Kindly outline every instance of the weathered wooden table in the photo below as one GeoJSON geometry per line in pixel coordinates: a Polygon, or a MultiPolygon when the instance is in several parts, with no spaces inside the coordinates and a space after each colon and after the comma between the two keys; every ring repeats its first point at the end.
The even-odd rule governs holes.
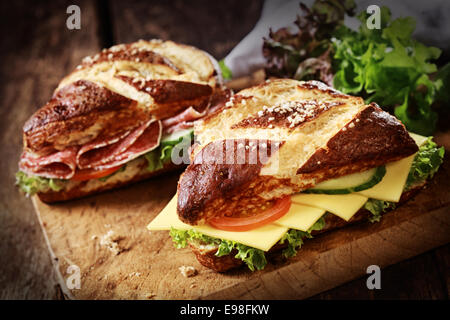
{"type": "MultiPolygon", "coordinates": [[[[60,297],[55,274],[40,226],[29,199],[24,198],[14,187],[15,175],[22,142],[21,127],[30,114],[47,100],[61,78],[75,66],[84,57],[114,44],[152,38],[170,39],[196,46],[209,52],[219,59],[224,57],[253,27],[259,16],[261,8],[261,1],[124,1],[28,1],[0,2],[0,75],[1,83],[0,134],[2,150],[0,179],[0,299],[52,299],[60,297]],[[72,4],[77,4],[81,9],[81,30],[68,30],[66,26],[66,8],[72,4]]],[[[312,298],[319,299],[448,299],[450,285],[450,244],[383,269],[383,289],[371,291],[366,288],[366,278],[358,279],[312,298]]]]}

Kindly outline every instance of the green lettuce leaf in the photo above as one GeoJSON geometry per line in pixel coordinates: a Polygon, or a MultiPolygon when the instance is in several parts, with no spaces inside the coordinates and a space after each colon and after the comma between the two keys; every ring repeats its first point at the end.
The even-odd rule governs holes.
{"type": "Polygon", "coordinates": [[[222,77],[226,80],[228,80],[232,79],[232,72],[226,65],[223,59],[219,61],[219,65],[222,73],[222,77]]]}
{"type": "MultiPolygon", "coordinates": [[[[429,137],[419,148],[419,150],[412,163],[404,189],[407,190],[417,184],[421,184],[434,175],[443,161],[444,153],[444,147],[438,147],[436,143],[432,141],[432,137],[429,137]]],[[[380,200],[370,199],[365,203],[364,208],[372,213],[372,215],[369,219],[370,222],[379,222],[383,213],[390,209],[394,209],[397,203],[380,200]]]]}
{"type": "Polygon", "coordinates": [[[37,176],[30,176],[25,173],[19,170],[16,174],[16,185],[28,196],[34,195],[36,193],[41,192],[45,192],[49,190],[58,191],[62,189],[66,180],[46,178],[37,176]]]}
{"type": "Polygon", "coordinates": [[[436,143],[432,141],[432,137],[429,137],[425,143],[420,147],[418,152],[415,157],[410,170],[405,187],[407,189],[416,184],[419,184],[432,177],[436,173],[443,161],[444,154],[445,152],[444,147],[438,147],[436,143]]]}
{"type": "Polygon", "coordinates": [[[305,232],[299,230],[291,229],[280,239],[279,243],[284,244],[282,243],[287,242],[287,247],[282,251],[283,257],[289,258],[295,256],[303,244],[303,239],[308,238],[312,238],[311,232],[315,230],[321,230],[325,225],[325,218],[326,214],[317,221],[315,223],[309,230],[305,232]]]}
{"type": "MultiPolygon", "coordinates": [[[[450,100],[450,62],[440,68],[436,75],[435,80],[435,84],[437,88],[438,91],[437,96],[437,101],[444,104],[448,104],[450,100]]],[[[448,108],[446,108],[448,113],[448,108]]]]}
{"type": "Polygon", "coordinates": [[[331,85],[333,76],[331,59],[333,55],[333,46],[330,39],[335,32],[344,22],[345,15],[352,15],[356,6],[354,0],[323,0],[319,1],[315,1],[310,8],[300,2],[301,13],[294,22],[299,27],[295,30],[288,28],[281,28],[276,31],[270,30],[268,38],[264,38],[263,49],[263,55],[266,61],[265,71],[268,76],[293,78],[299,80],[308,80],[317,79],[331,85]]]}
{"type": "Polygon", "coordinates": [[[194,230],[180,230],[172,228],[170,232],[174,245],[178,248],[184,248],[190,243],[200,243],[204,245],[215,245],[218,249],[215,255],[219,257],[230,254],[234,248],[237,252],[234,258],[240,259],[247,264],[250,270],[262,270],[267,263],[265,256],[264,251],[254,248],[232,241],[213,238],[202,234],[194,230]]]}
{"type": "Polygon", "coordinates": [[[333,40],[335,54],[333,58],[333,67],[335,71],[333,82],[335,88],[341,91],[362,96],[369,102],[376,102],[388,111],[395,114],[410,131],[425,135],[431,135],[436,127],[437,119],[437,114],[434,110],[434,105],[445,89],[444,81],[449,73],[441,72],[442,77],[434,81],[431,76],[438,70],[434,61],[441,55],[441,50],[435,47],[428,47],[410,37],[415,29],[415,20],[409,17],[392,20],[388,7],[381,7],[381,13],[382,29],[369,30],[366,25],[367,13],[363,12],[358,16],[361,21],[360,29],[356,32],[344,26],[340,27],[333,40]]]}
{"type": "Polygon", "coordinates": [[[372,213],[372,217],[369,217],[369,221],[373,223],[375,222],[379,222],[381,218],[383,213],[387,211],[388,209],[392,209],[395,208],[396,203],[381,200],[373,199],[367,199],[369,200],[365,203],[364,208],[372,213]]]}
{"type": "Polygon", "coordinates": [[[159,169],[163,168],[165,164],[171,161],[172,152],[176,145],[180,146],[180,144],[185,142],[190,144],[193,139],[194,135],[193,130],[186,130],[184,134],[180,136],[176,136],[176,138],[172,138],[172,135],[162,139],[159,147],[147,153],[143,156],[148,162],[147,170],[151,172],[159,169]]]}
{"type": "Polygon", "coordinates": [[[161,150],[158,148],[154,150],[145,154],[144,157],[147,161],[148,162],[147,169],[150,172],[163,168],[163,163],[161,159],[161,150]]]}
{"type": "Polygon", "coordinates": [[[194,230],[179,230],[172,227],[170,231],[170,235],[173,241],[176,248],[184,248],[191,242],[199,242],[207,244],[219,244],[220,240],[205,235],[194,230]]]}
{"type": "MultiPolygon", "coordinates": [[[[232,241],[219,239],[204,235],[194,230],[180,230],[172,228],[170,234],[176,248],[184,248],[190,243],[199,243],[205,245],[214,245],[217,249],[216,256],[220,257],[226,255],[231,254],[233,250],[236,250],[235,258],[240,259],[246,264],[251,271],[262,270],[267,264],[267,260],[264,251],[232,241]]],[[[282,244],[287,241],[288,247],[281,252],[286,258],[294,256],[303,243],[303,238],[312,238],[311,232],[315,230],[321,230],[325,225],[324,214],[307,232],[291,229],[278,241],[282,244]]]]}
{"type": "Polygon", "coordinates": [[[263,270],[267,264],[267,261],[265,256],[265,252],[262,250],[250,247],[239,243],[235,243],[234,246],[238,252],[235,256],[235,258],[240,259],[245,263],[251,271],[259,270],[263,270]]]}

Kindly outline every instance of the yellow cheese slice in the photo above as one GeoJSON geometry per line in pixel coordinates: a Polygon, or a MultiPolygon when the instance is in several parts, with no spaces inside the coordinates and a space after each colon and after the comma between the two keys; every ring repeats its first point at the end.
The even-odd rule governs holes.
{"type": "Polygon", "coordinates": [[[413,155],[406,158],[386,164],[386,173],[380,183],[369,189],[362,191],[358,192],[358,194],[371,198],[381,200],[395,202],[399,201],[405,185],[412,163],[414,159],[415,155],[413,155]]]}
{"type": "MultiPolygon", "coordinates": [[[[405,185],[415,154],[406,158],[390,163],[386,164],[386,173],[381,182],[376,185],[372,188],[359,192],[359,194],[375,199],[395,202],[399,201],[405,185]]],[[[413,133],[409,133],[419,147],[429,138],[413,133]]]]}
{"type": "Polygon", "coordinates": [[[419,147],[429,138],[424,136],[423,136],[413,133],[409,133],[410,135],[419,147]]]}
{"type": "Polygon", "coordinates": [[[302,231],[307,231],[326,211],[323,209],[303,205],[295,203],[292,203],[290,209],[283,217],[279,219],[274,222],[275,224],[302,231]]]}
{"type": "Polygon", "coordinates": [[[311,206],[323,209],[332,213],[338,216],[347,221],[361,208],[368,199],[367,197],[356,194],[335,195],[319,194],[297,194],[292,196],[292,202],[295,203],[311,206]]]}
{"type": "Polygon", "coordinates": [[[242,232],[235,232],[219,230],[206,225],[198,226],[193,226],[186,224],[179,220],[176,210],[177,204],[177,196],[175,196],[162,211],[147,227],[150,230],[170,230],[172,227],[176,229],[187,230],[192,229],[208,236],[216,238],[234,241],[249,246],[266,251],[267,251],[280,240],[283,235],[288,231],[288,227],[273,224],[269,224],[253,230],[242,232]]]}

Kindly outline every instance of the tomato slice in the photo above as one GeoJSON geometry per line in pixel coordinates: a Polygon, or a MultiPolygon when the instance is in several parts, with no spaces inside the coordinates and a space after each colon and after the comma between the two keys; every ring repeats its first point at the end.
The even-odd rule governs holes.
{"type": "Polygon", "coordinates": [[[246,217],[219,217],[213,218],[209,220],[209,224],[214,228],[228,231],[246,231],[254,229],[262,226],[277,220],[283,216],[289,211],[291,204],[291,196],[286,196],[275,201],[274,205],[270,208],[258,214],[252,216],[246,217]]]}
{"type": "Polygon", "coordinates": [[[119,166],[103,170],[87,169],[80,170],[76,171],[74,176],[73,176],[71,180],[80,181],[86,181],[88,180],[101,178],[109,175],[115,172],[121,168],[122,167],[120,164],[119,166]]]}

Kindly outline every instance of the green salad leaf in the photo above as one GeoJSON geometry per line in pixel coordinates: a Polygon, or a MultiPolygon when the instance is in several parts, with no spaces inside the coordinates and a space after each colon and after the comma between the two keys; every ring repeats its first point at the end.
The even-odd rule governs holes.
{"type": "Polygon", "coordinates": [[[170,232],[170,236],[171,236],[176,248],[183,248],[187,246],[191,242],[199,242],[207,244],[220,244],[220,240],[218,239],[207,236],[194,230],[180,230],[172,228],[170,232]]]}
{"type": "MultiPolygon", "coordinates": [[[[399,118],[410,131],[425,135],[431,135],[436,127],[437,113],[433,110],[432,105],[442,93],[444,86],[444,79],[433,80],[432,74],[438,70],[434,61],[441,55],[441,50],[435,47],[428,47],[412,38],[412,34],[415,28],[415,20],[409,17],[392,20],[388,7],[381,7],[381,28],[370,30],[366,25],[368,14],[364,12],[357,16],[361,22],[359,30],[354,31],[344,26],[340,27],[332,40],[334,47],[333,67],[336,71],[333,81],[334,87],[342,92],[360,95],[364,97],[367,102],[376,102],[399,118]]],[[[447,74],[441,74],[445,78],[447,74]]]]}
{"type": "Polygon", "coordinates": [[[283,28],[269,32],[269,37],[264,39],[263,54],[266,61],[265,67],[267,76],[284,77],[300,80],[320,80],[345,93],[357,95],[363,97],[367,103],[375,102],[402,121],[409,131],[424,135],[431,135],[435,130],[438,119],[448,119],[450,112],[448,105],[450,98],[450,62],[438,69],[436,62],[442,53],[439,48],[425,45],[411,37],[417,24],[412,17],[392,19],[390,11],[386,6],[380,7],[380,29],[369,29],[366,23],[370,15],[364,10],[358,16],[360,23],[358,30],[353,30],[344,25],[344,17],[353,15],[354,1],[338,0],[317,0],[309,7],[301,4],[301,13],[294,22],[298,30],[283,28]]]}
{"type": "MultiPolygon", "coordinates": [[[[219,257],[226,255],[231,254],[234,249],[237,253],[234,257],[243,261],[251,271],[262,270],[267,264],[267,260],[264,251],[232,241],[219,239],[207,236],[194,230],[180,230],[172,228],[170,232],[174,245],[178,248],[184,248],[190,243],[199,243],[205,245],[212,245],[218,248],[215,255],[219,257]]],[[[287,248],[282,251],[283,257],[291,257],[296,255],[297,251],[303,243],[303,238],[312,238],[311,232],[315,230],[321,230],[325,225],[324,215],[306,232],[290,229],[279,241],[280,245],[287,241],[287,248]]]]}
{"type": "MultiPolygon", "coordinates": [[[[407,190],[417,184],[421,184],[431,177],[436,173],[443,161],[444,153],[444,147],[438,147],[436,143],[432,141],[432,137],[429,137],[420,147],[412,163],[404,189],[407,190]]],[[[369,219],[370,222],[379,222],[383,213],[390,209],[395,209],[396,203],[387,201],[372,199],[370,199],[365,203],[364,208],[372,213],[372,215],[369,219]]]]}
{"type": "Polygon", "coordinates": [[[232,72],[225,63],[223,59],[219,61],[219,65],[221,70],[223,79],[228,80],[232,79],[232,72]]]}
{"type": "Polygon", "coordinates": [[[325,225],[325,219],[326,213],[317,221],[314,224],[307,232],[299,230],[291,229],[278,241],[282,244],[286,241],[288,246],[282,252],[283,256],[287,258],[295,256],[303,244],[303,239],[308,238],[312,238],[311,232],[317,230],[322,230],[325,225]]]}
{"type": "Polygon", "coordinates": [[[392,209],[395,208],[396,203],[392,202],[374,199],[368,199],[368,201],[364,204],[364,208],[369,211],[370,211],[372,215],[373,216],[369,217],[369,221],[373,223],[375,222],[379,222],[381,220],[382,214],[388,210],[388,209],[392,209]]]}
{"type": "Polygon", "coordinates": [[[262,250],[251,247],[232,241],[213,238],[202,234],[194,230],[180,230],[172,228],[170,232],[174,245],[178,248],[184,248],[190,243],[200,243],[204,245],[214,245],[218,249],[215,255],[219,257],[230,254],[235,248],[237,252],[234,258],[240,259],[247,264],[250,270],[262,270],[267,263],[263,249],[262,250]]]}
{"type": "MultiPolygon", "coordinates": [[[[440,68],[436,75],[435,79],[435,83],[438,89],[437,99],[438,103],[447,104],[450,100],[450,62],[440,68]]],[[[448,113],[449,109],[446,104],[446,106],[445,106],[448,113]]]]}
{"type": "Polygon", "coordinates": [[[147,170],[151,172],[159,169],[163,168],[165,164],[171,161],[172,152],[175,146],[181,146],[180,143],[188,143],[190,145],[194,137],[194,133],[192,129],[191,130],[187,130],[180,135],[170,135],[162,139],[159,147],[145,154],[144,157],[148,163],[147,170]]]}
{"type": "Polygon", "coordinates": [[[38,192],[44,192],[50,190],[57,191],[61,190],[64,184],[64,180],[57,179],[47,178],[36,176],[30,176],[22,171],[18,171],[16,174],[16,185],[28,196],[33,195],[38,192]]]}
{"type": "Polygon", "coordinates": [[[333,76],[332,67],[333,46],[330,40],[330,35],[334,34],[338,28],[344,23],[345,14],[352,15],[356,3],[352,0],[324,0],[320,1],[315,1],[313,5],[309,8],[300,2],[301,15],[300,13],[294,23],[298,28],[294,31],[288,28],[282,28],[276,31],[270,30],[269,37],[264,39],[263,50],[263,55],[266,61],[265,69],[268,76],[283,77],[293,78],[299,80],[310,80],[314,79],[319,80],[331,85],[333,76]]]}
{"type": "Polygon", "coordinates": [[[405,187],[407,189],[416,184],[419,184],[432,177],[436,173],[443,161],[444,154],[445,152],[444,147],[438,147],[436,143],[432,141],[432,137],[429,137],[425,143],[421,145],[418,152],[415,157],[410,170],[405,187]]]}

